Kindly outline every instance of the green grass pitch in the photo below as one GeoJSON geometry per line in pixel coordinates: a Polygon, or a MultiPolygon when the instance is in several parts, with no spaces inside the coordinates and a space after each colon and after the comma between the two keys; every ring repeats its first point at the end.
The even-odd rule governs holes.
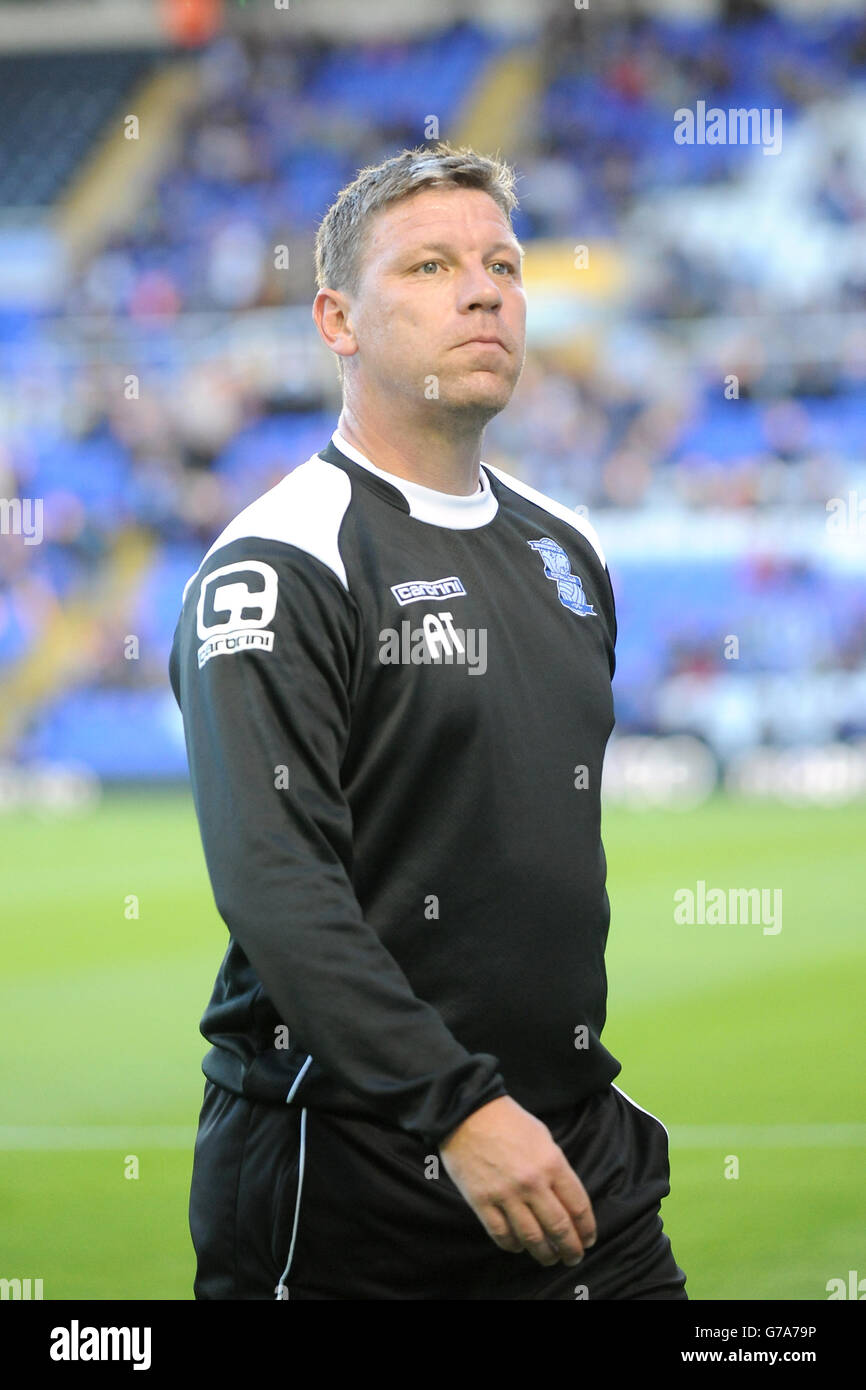
{"type": "MultiPolygon", "coordinates": [[[[605,1042],[624,1065],[616,1083],[671,1131],[672,1192],[662,1214],[693,1299],[827,1299],[827,1280],[866,1274],[866,1214],[861,1181],[866,1140],[862,1079],[863,902],[866,897],[866,805],[808,810],[716,799],[693,812],[604,810],[612,920],[608,951],[609,1001],[605,1042]],[[674,893],[703,879],[709,887],[782,889],[782,931],[766,935],[760,925],[678,925],[673,919],[674,893]]],[[[198,1024],[226,941],[212,903],[191,802],[187,794],[109,796],[97,809],[73,820],[21,814],[3,817],[0,862],[5,940],[0,1006],[5,1079],[0,1136],[0,1277],[43,1279],[44,1299],[190,1299],[194,1272],[186,1208],[194,1133],[203,1084],[198,1024]]]]}

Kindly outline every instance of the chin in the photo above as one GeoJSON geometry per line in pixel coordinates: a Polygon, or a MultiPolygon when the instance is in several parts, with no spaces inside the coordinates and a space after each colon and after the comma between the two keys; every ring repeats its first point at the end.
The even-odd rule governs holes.
{"type": "Polygon", "coordinates": [[[506,381],[492,373],[477,373],[474,380],[455,384],[453,389],[441,397],[441,401],[456,409],[472,409],[487,410],[491,413],[495,413],[505,408],[513,394],[515,384],[506,381]],[[478,378],[482,376],[488,377],[487,382],[481,382],[478,378]]]}

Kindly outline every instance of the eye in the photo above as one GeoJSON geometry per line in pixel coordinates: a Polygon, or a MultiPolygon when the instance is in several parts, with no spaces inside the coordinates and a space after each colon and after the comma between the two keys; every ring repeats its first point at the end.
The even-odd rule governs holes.
{"type": "Polygon", "coordinates": [[[435,260],[430,260],[423,263],[418,267],[422,272],[426,270],[429,266],[438,267],[440,263],[435,260]]]}
{"type": "Polygon", "coordinates": [[[503,266],[507,273],[513,274],[515,269],[512,263],[504,261],[499,261],[492,263],[492,266],[503,266]]]}

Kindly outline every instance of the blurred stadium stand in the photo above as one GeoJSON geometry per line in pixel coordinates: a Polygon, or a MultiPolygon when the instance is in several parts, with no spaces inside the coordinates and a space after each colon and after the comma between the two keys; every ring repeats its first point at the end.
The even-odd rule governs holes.
{"type": "Polygon", "coordinates": [[[360,166],[425,142],[432,112],[440,136],[501,152],[520,172],[515,230],[527,246],[528,364],[511,406],[487,430],[485,458],[571,505],[587,508],[607,550],[620,617],[616,684],[618,732],[693,733],[722,765],[760,746],[807,746],[866,738],[866,22],[862,5],[613,5],[609,15],[544,4],[481,6],[472,22],[437,6],[438,28],[381,1],[367,9],[361,38],[327,24],[331,5],[282,12],[205,5],[201,23],[217,31],[199,47],[163,29],[155,5],[101,43],[0,55],[0,498],[42,498],[45,539],[0,535],[0,760],[79,761],[107,780],[184,777],[182,728],[167,685],[167,657],[185,580],[230,515],[327,442],[339,412],[338,376],[310,321],[317,221],[360,166]],[[673,111],[697,102],[784,111],[782,155],[755,146],[675,144],[673,111]],[[831,526],[831,498],[848,507],[846,525],[831,526]],[[139,140],[124,133],[129,114],[138,115],[139,140]],[[586,268],[574,263],[578,245],[590,249],[586,268]]]}

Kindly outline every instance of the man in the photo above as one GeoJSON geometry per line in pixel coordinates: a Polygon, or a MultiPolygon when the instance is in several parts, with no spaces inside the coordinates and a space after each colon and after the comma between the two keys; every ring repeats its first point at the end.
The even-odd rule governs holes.
{"type": "Polygon", "coordinates": [[[573,512],[480,460],[484,425],[508,403],[524,365],[525,307],[520,247],[512,232],[513,172],[500,162],[446,145],[403,153],[361,173],[329,210],[317,234],[316,328],[339,362],[345,403],[331,441],[227,526],[188,585],[172,656],[171,679],[184,716],[193,789],[212,886],[231,939],[201,1031],[211,1041],[189,1207],[200,1299],[685,1298],[684,1282],[658,1215],[669,1181],[666,1129],[611,1084],[621,1067],[599,1041],[605,1015],[604,950],[609,920],[599,794],[604,749],[613,724],[615,606],[604,556],[593,528],[573,512]]]}

